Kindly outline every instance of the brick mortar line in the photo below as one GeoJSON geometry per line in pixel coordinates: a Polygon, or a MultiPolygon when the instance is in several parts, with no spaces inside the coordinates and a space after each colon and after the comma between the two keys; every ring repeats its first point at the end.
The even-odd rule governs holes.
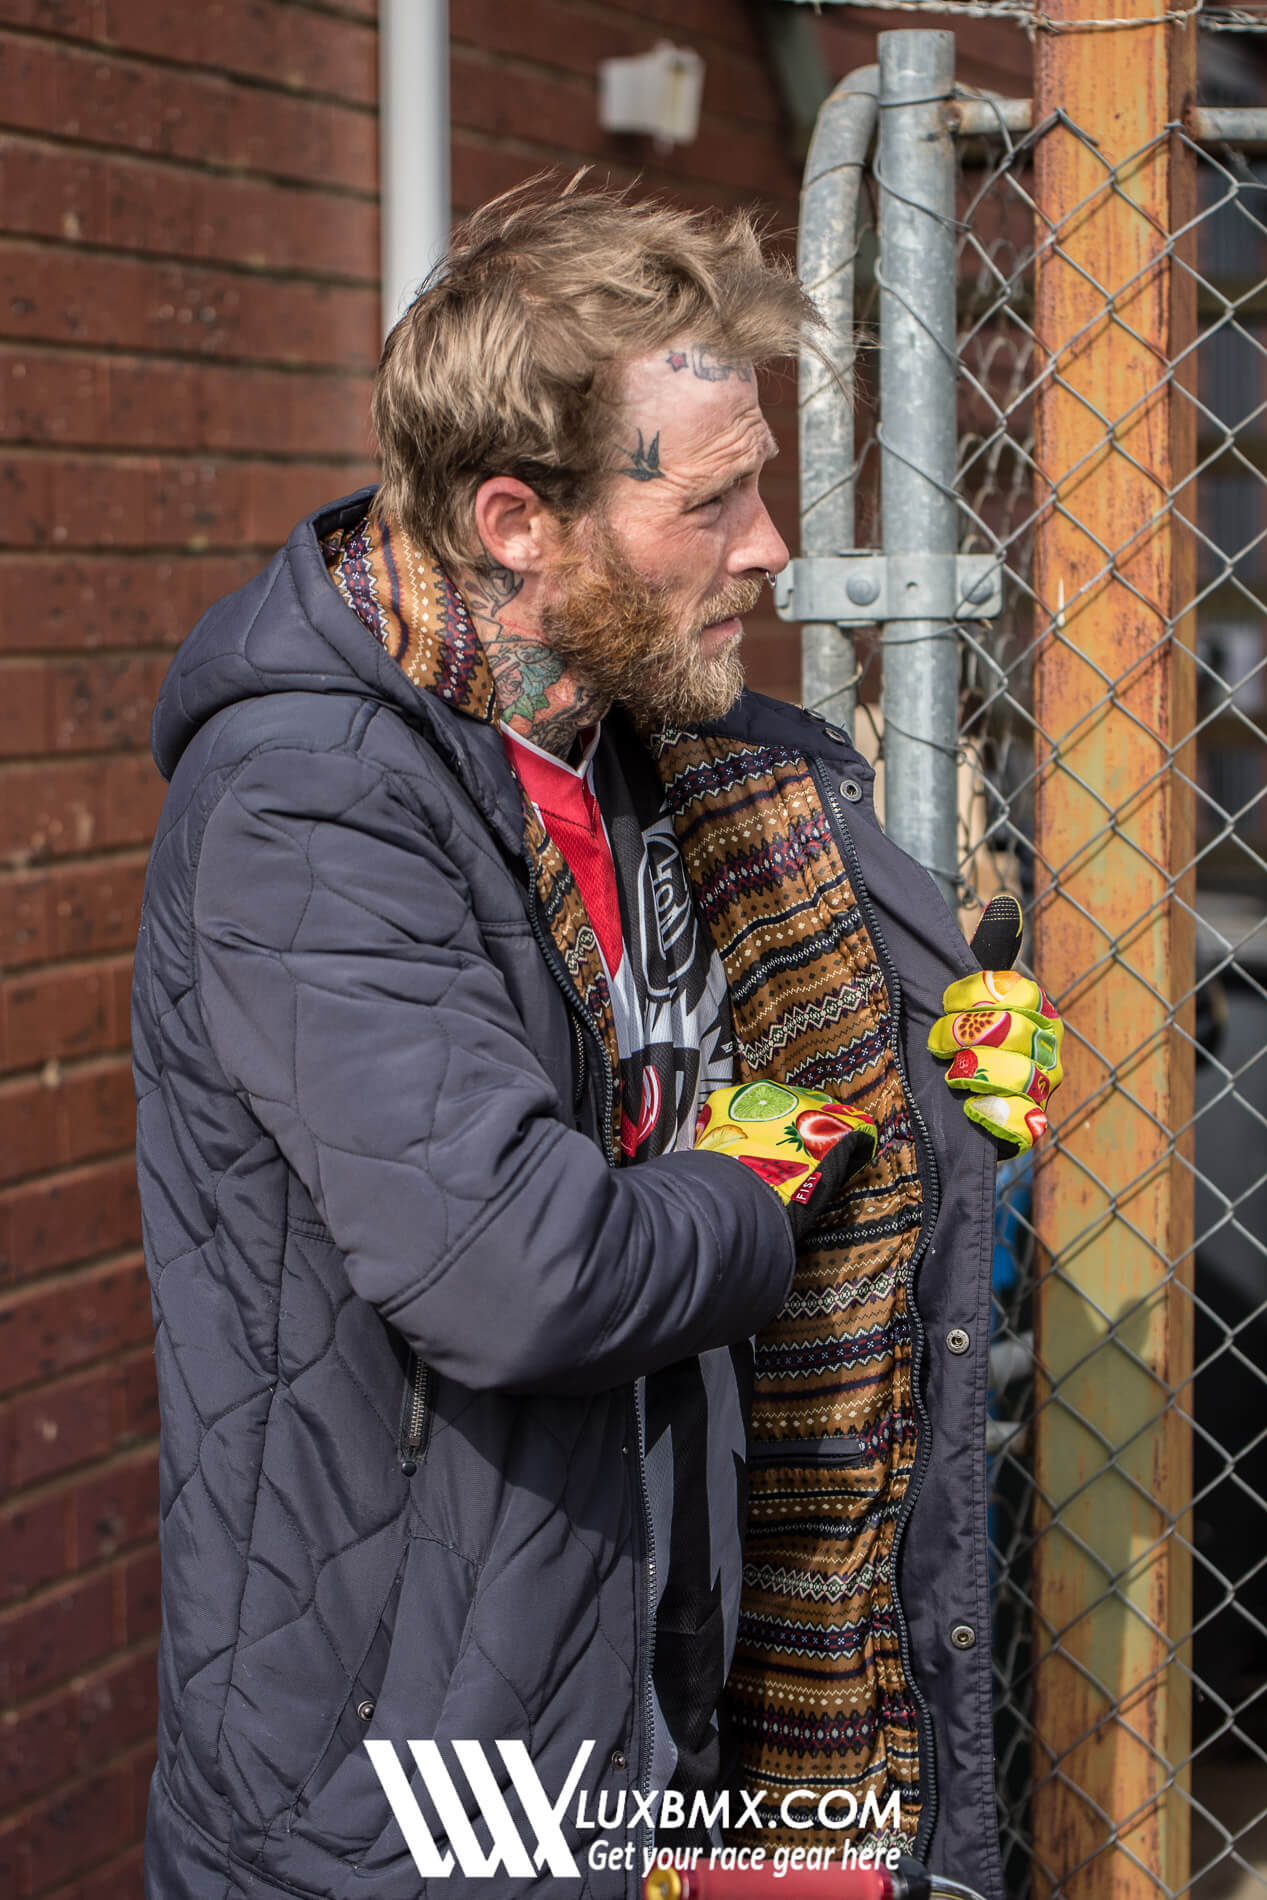
{"type": "Polygon", "coordinates": [[[124,259],[140,266],[173,266],[206,272],[222,271],[257,283],[301,284],[320,289],[347,289],[379,293],[381,279],[338,276],[326,272],[268,268],[231,258],[200,257],[181,252],[139,250],[134,246],[100,244],[43,233],[27,233],[0,226],[0,250],[6,245],[52,251],[67,255],[124,259]]]}
{"type": "MultiPolygon", "coordinates": [[[[72,852],[34,866],[16,866],[0,863],[0,889],[4,878],[34,873],[40,875],[64,869],[79,870],[122,861],[129,858],[142,862],[150,847],[140,844],[104,845],[97,849],[72,852]]],[[[172,649],[160,649],[158,656],[170,656],[172,649]]],[[[93,652],[111,652],[115,649],[92,649],[93,652]]],[[[47,763],[50,755],[43,754],[40,763],[47,763]]],[[[43,962],[62,962],[64,959],[44,959],[43,962]]],[[[0,760],[0,772],[7,762],[0,760]]],[[[107,756],[131,756],[122,753],[107,756]]]]}
{"type": "Polygon", "coordinates": [[[111,159],[119,165],[152,166],[165,173],[180,173],[199,179],[208,177],[263,183],[271,187],[377,205],[378,190],[304,178],[295,174],[281,174],[250,166],[212,159],[192,160],[166,153],[48,130],[33,131],[29,125],[14,124],[0,116],[0,138],[57,151],[111,159]]]}
{"type": "Polygon", "coordinates": [[[349,7],[340,7],[332,0],[283,0],[283,4],[322,16],[365,27],[377,34],[377,16],[369,18],[365,13],[349,7]]]}
{"type": "MultiPolygon", "coordinates": [[[[160,1436],[156,1433],[133,1445],[108,1454],[92,1467],[95,1474],[123,1470],[130,1465],[138,1465],[159,1449],[160,1436]]],[[[58,1477],[52,1477],[28,1488],[21,1496],[21,1508],[26,1511],[34,1505],[64,1494],[69,1486],[58,1477]]],[[[97,1564],[68,1571],[39,1588],[51,1592],[70,1581],[80,1581],[105,1568],[119,1556],[115,1553],[97,1564]]],[[[40,1592],[32,1591],[29,1597],[19,1598],[6,1607],[6,1614],[34,1599],[40,1592]]],[[[110,1363],[107,1357],[92,1364],[110,1363]]]]}
{"type": "Polygon", "coordinates": [[[368,454],[350,450],[336,453],[283,453],[249,450],[116,447],[89,443],[46,443],[9,439],[3,445],[11,460],[18,456],[32,462],[78,458],[98,468],[103,459],[130,465],[151,465],[158,460],[185,465],[214,463],[235,466],[253,464],[270,467],[313,466],[343,467],[372,459],[368,454]]]}
{"type": "MultiPolygon", "coordinates": [[[[127,1053],[123,1050],[116,1052],[98,1052],[80,1057],[50,1058],[58,1062],[64,1074],[68,1073],[77,1078],[95,1068],[104,1070],[129,1061],[127,1053]]],[[[18,1089],[40,1081],[48,1061],[35,1068],[14,1072],[0,1079],[0,1100],[10,1091],[17,1093],[18,1089]]],[[[87,1163],[66,1163],[67,1168],[78,1167],[87,1163]]]]}
{"type": "Polygon", "coordinates": [[[152,363],[168,363],[181,370],[197,367],[235,376],[244,371],[297,377],[314,376],[333,381],[353,382],[374,375],[374,364],[367,361],[363,369],[351,363],[305,364],[285,360],[252,362],[241,359],[221,360],[202,353],[139,349],[135,347],[108,343],[95,344],[44,336],[12,337],[0,327],[0,355],[27,354],[37,351],[73,359],[99,359],[144,367],[152,363]]]}
{"type": "Polygon", "coordinates": [[[188,449],[173,445],[137,446],[119,446],[80,441],[53,444],[20,437],[0,438],[0,445],[12,458],[21,455],[33,460],[55,457],[60,459],[79,458],[98,468],[102,460],[135,463],[169,462],[213,464],[229,468],[256,466],[271,468],[304,467],[317,463],[334,468],[352,467],[371,458],[368,452],[344,451],[321,454],[265,452],[251,449],[188,449]]]}
{"type": "MultiPolygon", "coordinates": [[[[64,562],[64,550],[61,543],[54,547],[43,544],[24,549],[10,544],[0,548],[0,573],[8,564],[29,561],[64,562]]],[[[132,563],[168,561],[171,557],[149,546],[121,550],[107,550],[105,555],[92,558],[132,563]]],[[[184,557],[191,560],[209,558],[204,551],[182,547],[181,552],[184,557]]],[[[100,644],[90,648],[76,650],[107,654],[115,649],[100,644]]],[[[38,656],[47,655],[47,645],[42,645],[34,650],[38,656]]],[[[18,649],[5,649],[16,655],[18,649]]]]}
{"type": "MultiPolygon", "coordinates": [[[[554,83],[566,84],[580,96],[594,100],[597,121],[597,92],[594,76],[557,66],[521,53],[505,52],[478,42],[455,37],[452,43],[454,52],[460,54],[465,63],[520,79],[548,78],[554,83]]],[[[778,127],[714,106],[706,106],[701,103],[700,124],[725,131],[743,129],[775,144],[780,154],[782,148],[778,144],[778,127]]]]}
{"type": "MultiPolygon", "coordinates": [[[[101,1777],[113,1768],[129,1768],[147,1755],[155,1753],[156,1737],[131,1743],[122,1751],[105,1759],[71,1780],[58,1783],[63,1799],[77,1788],[101,1777]]],[[[68,1883],[64,1882],[57,1889],[35,1888],[31,1889],[31,1900],[75,1900],[84,1882],[115,1863],[120,1863],[143,1842],[139,1835],[121,1854],[112,1855],[106,1860],[87,1864],[76,1873],[68,1883]]],[[[38,1813],[49,1805],[49,1797],[44,1789],[27,1799],[0,1812],[4,1820],[18,1820],[38,1813]]]]}
{"type": "MultiPolygon", "coordinates": [[[[87,658],[99,658],[104,662],[172,658],[174,650],[168,643],[156,642],[146,645],[132,645],[75,647],[59,636],[52,654],[47,641],[28,650],[5,648],[0,654],[0,676],[8,667],[29,666],[32,661],[42,662],[49,673],[56,673],[63,661],[70,657],[78,666],[87,658]]],[[[68,754],[42,752],[38,755],[41,760],[51,760],[68,754]]],[[[102,849],[114,852],[133,849],[129,846],[109,846],[102,849]]],[[[124,756],[129,748],[116,749],[110,756],[124,756]]],[[[12,760],[0,756],[0,770],[12,760]]],[[[81,853],[85,858],[95,858],[96,852],[81,853]]],[[[136,749],[144,752],[147,745],[143,742],[136,749]]],[[[85,752],[73,756],[86,756],[85,752]]]]}
{"type": "MultiPolygon", "coordinates": [[[[161,1642],[161,1632],[148,1635],[117,1647],[92,1661],[86,1668],[80,1669],[51,1688],[24,1700],[8,1700],[0,1704],[0,1709],[7,1715],[25,1716],[40,1711],[41,1706],[51,1706],[64,1697],[70,1684],[81,1682],[87,1683],[120,1662],[139,1659],[149,1652],[156,1654],[161,1642]]],[[[72,1776],[41,1789],[35,1799],[42,1800],[72,1776]]]]}
{"type": "MultiPolygon", "coordinates": [[[[147,649],[130,649],[102,644],[76,646],[66,637],[58,636],[59,655],[79,663],[95,659],[107,661],[113,658],[149,658],[171,660],[196,621],[196,617],[175,642],[147,649]]],[[[74,859],[86,864],[136,848],[131,845],[102,845],[99,849],[70,853],[30,866],[7,863],[0,852],[0,880],[12,873],[33,869],[41,870],[64,866],[74,859]]],[[[48,649],[46,645],[32,648],[8,647],[0,658],[0,667],[10,662],[21,665],[48,660],[48,649]]],[[[45,753],[38,755],[43,764],[64,756],[83,760],[93,757],[124,757],[130,755],[119,750],[107,753],[80,751],[72,755],[45,753]]],[[[31,755],[22,755],[20,760],[0,757],[0,772],[10,763],[31,764],[31,755]]],[[[207,600],[208,608],[224,595],[218,593],[207,600]]],[[[137,749],[142,754],[146,748],[143,742],[137,749]]]]}
{"type": "MultiPolygon", "coordinates": [[[[142,365],[157,361],[181,369],[204,367],[230,374],[249,373],[309,375],[341,380],[373,379],[376,363],[367,357],[362,364],[348,360],[334,363],[322,361],[300,362],[290,359],[219,354],[206,350],[181,351],[158,348],[153,350],[114,344],[79,344],[38,333],[7,332],[0,316],[0,350],[15,352],[38,350],[100,358],[106,362],[126,358],[142,365]]],[[[208,327],[201,334],[213,334],[208,327]]]]}
{"type": "MultiPolygon", "coordinates": [[[[60,655],[81,663],[89,659],[138,658],[173,659],[180,641],[146,648],[114,646],[100,642],[90,645],[75,645],[68,636],[58,635],[58,649],[60,655]]],[[[39,646],[5,648],[0,659],[0,667],[11,661],[21,665],[48,659],[48,646],[44,644],[39,646]]],[[[99,852],[76,853],[58,857],[54,862],[59,866],[67,864],[70,855],[85,862],[95,861],[99,855],[106,855],[136,848],[131,846],[101,846],[99,852]]],[[[0,878],[21,867],[6,865],[0,854],[0,878]]],[[[79,758],[94,756],[127,756],[120,752],[90,754],[83,752],[73,755],[79,758]]],[[[41,753],[39,758],[45,763],[62,755],[41,753]]],[[[223,595],[216,595],[207,600],[206,606],[212,606],[223,595]]],[[[183,641],[195,622],[191,622],[179,638],[183,641]]],[[[0,771],[11,761],[0,758],[0,771]]],[[[33,558],[47,551],[33,550],[33,558]]],[[[129,555],[121,554],[119,560],[131,559],[129,555]]],[[[29,755],[23,755],[23,762],[30,763],[29,755]]],[[[142,550],[137,558],[148,558],[142,550]]],[[[200,558],[196,553],[187,558],[200,558]]],[[[138,750],[145,751],[144,744],[138,750]]]]}
{"type": "MultiPolygon", "coordinates": [[[[150,758],[148,742],[140,741],[135,746],[88,748],[54,752],[43,750],[37,752],[0,756],[0,774],[7,768],[29,768],[36,764],[44,769],[60,764],[75,765],[113,760],[150,758]]],[[[7,870],[21,871],[61,863],[60,857],[54,855],[42,860],[39,866],[3,862],[8,854],[0,854],[0,872],[7,870]]],[[[130,849],[136,847],[129,845],[110,849],[130,849]]],[[[76,854],[92,858],[92,853],[76,854]]]]}
{"type": "MultiPolygon", "coordinates": [[[[97,1468],[92,1459],[85,1459],[75,1464],[62,1468],[49,1483],[64,1481],[68,1488],[93,1476],[97,1468]]],[[[19,1489],[10,1494],[20,1508],[27,1494],[19,1489]]],[[[121,1365],[127,1355],[120,1353],[117,1359],[108,1363],[121,1365]]],[[[137,1438],[137,1445],[158,1442],[148,1438],[142,1439],[137,1438]]],[[[21,1397],[38,1388],[26,1388],[24,1392],[12,1396],[21,1397]]],[[[9,1704],[0,1704],[0,1708],[15,1708],[21,1705],[9,1704]]],[[[72,1673],[71,1679],[86,1672],[78,1670],[72,1673]]],[[[152,1356],[153,1348],[152,1344],[144,1349],[152,1356]]],[[[125,1450],[136,1450],[135,1446],[124,1446],[125,1450]]],[[[80,1572],[69,1573],[77,1577],[80,1572]]],[[[67,1679],[63,1679],[63,1690],[67,1679]]],[[[89,1369],[99,1369],[99,1365],[89,1369]]]]}
{"type": "MultiPolygon", "coordinates": [[[[85,1174],[135,1158],[135,1143],[82,1159],[59,1163],[53,1167],[13,1177],[0,1184],[0,1206],[15,1191],[42,1186],[53,1188],[64,1187],[71,1176],[85,1174]]],[[[36,1274],[19,1282],[24,1287],[39,1285],[47,1275],[36,1274]]],[[[0,1297],[15,1290],[15,1286],[0,1289],[0,1297]]],[[[68,1372],[53,1376],[60,1378],[73,1376],[68,1372]]],[[[6,1403],[10,1394],[6,1394],[1,1403],[6,1403]]],[[[49,1271],[59,1272],[65,1269],[57,1268],[49,1271]]],[[[42,1379],[39,1384],[52,1383],[42,1379]]],[[[130,1060],[125,1054],[122,1060],[130,1060]]]]}
{"type": "MultiPolygon", "coordinates": [[[[6,1504],[19,1510],[28,1509],[83,1479],[88,1474],[95,1476],[159,1447],[159,1436],[156,1432],[73,1468],[71,1474],[59,1473],[7,1494],[6,1504]]],[[[54,1380],[109,1369],[140,1343],[152,1355],[154,1343],[152,1336],[148,1342],[122,1341],[96,1356],[6,1391],[2,1397],[5,1404],[31,1396],[47,1389],[54,1380]]],[[[135,1257],[139,1264],[145,1264],[137,1249],[132,1254],[120,1253],[84,1265],[83,1273],[91,1269],[115,1266],[135,1257]]],[[[22,1290],[29,1291],[33,1286],[47,1291],[47,1278],[26,1283],[22,1290]]],[[[78,1268],[66,1278],[83,1277],[78,1268]]]]}
{"type": "MultiPolygon", "coordinates": [[[[122,1853],[113,1855],[108,1860],[95,1863],[84,1869],[69,1882],[54,1890],[47,1889],[35,1896],[35,1900],[80,1900],[83,1882],[116,1871],[121,1871],[125,1863],[143,1844],[143,1838],[139,1835],[122,1853]]],[[[121,1761],[127,1757],[117,1757],[121,1761]]]]}
{"type": "MultiPolygon", "coordinates": [[[[131,951],[126,952],[113,950],[103,952],[94,957],[73,957],[56,961],[57,970],[62,974],[91,973],[111,962],[123,963],[133,955],[131,951]]],[[[7,1072],[0,1080],[6,1083],[17,1079],[19,1075],[31,1073],[40,1074],[46,1064],[42,1061],[39,1067],[7,1072]]],[[[24,980],[39,967],[34,965],[32,971],[22,970],[10,974],[24,980]]],[[[93,1051],[94,1057],[103,1052],[93,1051]]],[[[55,1060],[60,1058],[46,1058],[55,1060]]]]}
{"type": "MultiPolygon", "coordinates": [[[[710,194],[726,192],[737,202],[755,202],[795,208],[797,189],[790,181],[786,194],[756,193],[749,187],[716,180],[684,170],[676,172],[654,166],[649,162],[640,164],[632,157],[626,160],[617,155],[596,160],[592,154],[579,153],[568,147],[540,145],[516,135],[486,133],[472,127],[454,125],[466,139],[481,149],[539,162],[544,158],[558,163],[562,158],[578,167],[604,164],[626,170],[637,180],[646,180],[659,187],[679,192],[695,185],[710,194]]],[[[681,152],[688,153],[690,147],[682,147],[681,152]]]]}
{"type": "MultiPolygon", "coordinates": [[[[243,72],[158,53],[132,50],[120,42],[88,38],[68,32],[6,22],[0,30],[14,38],[83,50],[103,59],[129,62],[161,72],[174,71],[205,79],[209,76],[247,91],[343,108],[366,115],[378,115],[377,99],[371,103],[335,93],[295,86],[252,72],[243,72]]],[[[352,24],[362,24],[377,37],[376,24],[330,13],[326,17],[343,19],[352,24]]],[[[287,0],[290,5],[302,5],[304,0],[287,0]]]]}
{"type": "MultiPolygon", "coordinates": [[[[47,544],[32,544],[29,550],[9,544],[3,552],[18,558],[49,552],[65,560],[66,556],[119,559],[143,558],[210,557],[219,558],[249,556],[265,564],[278,552],[279,541],[255,542],[241,540],[224,542],[212,541],[204,537],[191,537],[191,540],[177,542],[149,541],[128,544],[63,541],[50,548],[47,544]]],[[[105,646],[88,650],[106,653],[111,650],[105,646]]],[[[40,756],[47,763],[47,754],[40,756]]]]}
{"type": "MultiPolygon", "coordinates": [[[[573,10],[584,17],[602,22],[609,21],[613,15],[630,24],[640,33],[658,32],[664,35],[680,31],[686,41],[698,50],[711,48],[717,57],[735,54],[735,45],[723,33],[701,28],[678,28],[672,18],[661,18],[638,9],[637,0],[584,0],[579,6],[575,0],[569,0],[573,10]]],[[[752,58],[758,63],[763,63],[760,49],[753,49],[752,58]]],[[[877,6],[873,11],[884,11],[883,6],[877,6]]]]}
{"type": "Polygon", "coordinates": [[[0,1634],[30,1610],[42,1610],[55,1604],[58,1597],[68,1594],[67,1586],[74,1588],[89,1584],[114,1570],[127,1565],[140,1552],[130,1551],[104,1557],[75,1570],[50,1579],[25,1593],[0,1604],[0,1634]]]}
{"type": "MultiPolygon", "coordinates": [[[[247,92],[314,101],[372,117],[377,111],[377,103],[294,85],[255,71],[242,71],[159,52],[138,49],[116,39],[86,38],[66,29],[18,20],[0,20],[0,38],[58,47],[117,66],[123,64],[158,71],[179,70],[222,87],[227,93],[238,87],[247,92]]],[[[276,0],[289,14],[299,9],[327,12],[327,16],[357,22],[353,16],[316,8],[307,0],[276,0]]],[[[377,35],[377,22],[360,17],[360,22],[377,35]]]]}

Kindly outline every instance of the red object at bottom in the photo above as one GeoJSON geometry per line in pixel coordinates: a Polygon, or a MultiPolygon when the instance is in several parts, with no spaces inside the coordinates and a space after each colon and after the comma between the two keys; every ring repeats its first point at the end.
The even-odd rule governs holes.
{"type": "Polygon", "coordinates": [[[652,1869],[643,1882],[644,1900],[804,1900],[894,1900],[893,1876],[884,1869],[850,1867],[796,1868],[794,1864],[776,1872],[774,1865],[730,1869],[708,1866],[706,1859],[693,1869],[673,1867],[652,1869]]]}

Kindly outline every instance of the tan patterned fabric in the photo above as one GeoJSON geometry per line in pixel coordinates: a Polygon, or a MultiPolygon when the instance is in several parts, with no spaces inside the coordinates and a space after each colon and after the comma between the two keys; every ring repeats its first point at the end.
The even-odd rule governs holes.
{"type": "MultiPolygon", "coordinates": [[[[896,1055],[889,993],[826,813],[804,758],[781,749],[671,732],[658,736],[659,767],[698,902],[726,970],[742,1073],[822,1090],[875,1116],[881,1133],[876,1161],[849,1188],[801,1254],[790,1299],[758,1340],[749,1515],[738,1647],[728,1691],[748,1788],[769,1791],[768,1823],[789,1789],[873,1791],[881,1812],[899,1794],[902,1842],[911,1846],[919,1819],[918,1717],[901,1661],[893,1591],[895,1531],[916,1455],[908,1281],[922,1216],[922,1190],[896,1055]],[[806,1441],[837,1440],[808,1461],[806,1441]],[[840,1453],[845,1462],[822,1462],[823,1451],[840,1453]]],[[[806,1833],[771,1830],[767,1843],[805,1844],[806,1833]]]]}

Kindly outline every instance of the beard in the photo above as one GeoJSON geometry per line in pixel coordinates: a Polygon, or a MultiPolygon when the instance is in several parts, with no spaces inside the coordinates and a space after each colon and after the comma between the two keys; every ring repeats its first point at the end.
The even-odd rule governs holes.
{"type": "Polygon", "coordinates": [[[542,634],[578,684],[607,705],[620,704],[638,724],[687,726],[721,716],[735,704],[745,686],[738,634],[712,655],[700,651],[699,639],[705,627],[752,611],[760,598],[762,582],[739,579],[703,602],[693,622],[685,624],[677,590],[667,584],[649,581],[636,571],[606,523],[591,517],[583,527],[569,528],[553,579],[552,595],[541,611],[542,634]]]}

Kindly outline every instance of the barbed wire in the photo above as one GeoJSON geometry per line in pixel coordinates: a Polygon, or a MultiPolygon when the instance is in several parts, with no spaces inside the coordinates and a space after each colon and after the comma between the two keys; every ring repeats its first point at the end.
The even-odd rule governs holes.
{"type": "MultiPolygon", "coordinates": [[[[1194,0],[1194,4],[1149,15],[1117,15],[1075,20],[1055,19],[1037,3],[1026,4],[1026,0],[827,0],[828,4],[862,6],[872,11],[944,14],[983,19],[1009,18],[1021,25],[1032,36],[1040,31],[1055,35],[1092,31],[1113,31],[1176,23],[1184,26],[1195,18],[1202,30],[1247,33],[1267,33],[1267,10],[1248,6],[1209,6],[1206,0],[1194,0]]],[[[821,12],[822,0],[814,0],[815,12],[821,12]]]]}

